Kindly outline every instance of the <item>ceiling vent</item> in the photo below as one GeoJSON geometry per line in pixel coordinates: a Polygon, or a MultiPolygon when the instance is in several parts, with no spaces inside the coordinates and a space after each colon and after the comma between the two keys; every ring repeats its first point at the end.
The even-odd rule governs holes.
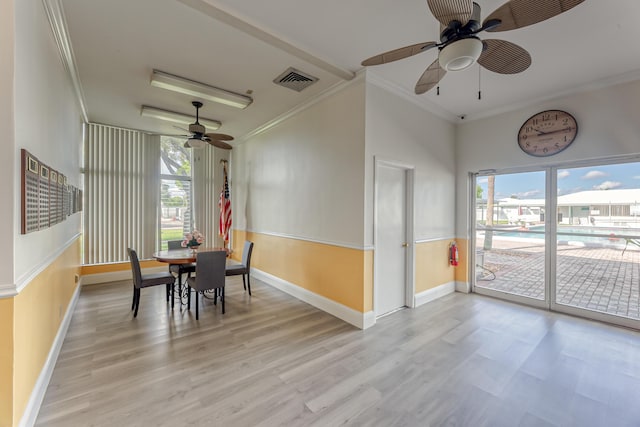
{"type": "Polygon", "coordinates": [[[318,78],[302,72],[291,67],[286,70],[272,81],[276,84],[299,92],[318,81],[318,78]]]}

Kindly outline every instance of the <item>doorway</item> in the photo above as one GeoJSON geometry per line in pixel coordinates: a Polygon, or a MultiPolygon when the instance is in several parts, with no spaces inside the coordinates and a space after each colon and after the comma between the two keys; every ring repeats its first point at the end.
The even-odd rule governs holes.
{"type": "Polygon", "coordinates": [[[412,168],[396,163],[376,160],[375,177],[374,222],[374,240],[375,244],[374,261],[374,311],[377,318],[412,304],[411,268],[412,253],[413,245],[409,243],[412,235],[408,220],[412,207],[410,198],[413,177],[412,168]]]}

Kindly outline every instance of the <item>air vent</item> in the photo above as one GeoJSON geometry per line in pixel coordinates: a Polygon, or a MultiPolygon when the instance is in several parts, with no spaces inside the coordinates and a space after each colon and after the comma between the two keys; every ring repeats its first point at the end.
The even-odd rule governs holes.
{"type": "Polygon", "coordinates": [[[312,76],[290,67],[275,79],[272,81],[276,84],[299,92],[318,81],[318,78],[312,76]]]}

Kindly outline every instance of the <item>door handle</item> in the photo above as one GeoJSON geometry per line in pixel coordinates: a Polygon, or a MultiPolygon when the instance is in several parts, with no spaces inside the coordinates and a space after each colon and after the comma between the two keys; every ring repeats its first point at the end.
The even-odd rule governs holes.
{"type": "Polygon", "coordinates": [[[409,247],[409,243],[404,243],[403,242],[402,247],[409,247]]]}

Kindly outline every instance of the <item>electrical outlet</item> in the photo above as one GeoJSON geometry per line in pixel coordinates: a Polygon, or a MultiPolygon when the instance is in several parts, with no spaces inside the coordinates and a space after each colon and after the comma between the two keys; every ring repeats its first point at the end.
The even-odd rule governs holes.
{"type": "Polygon", "coordinates": [[[78,283],[79,281],[79,276],[80,275],[76,274],[75,273],[74,278],[75,283],[78,283]]]}

